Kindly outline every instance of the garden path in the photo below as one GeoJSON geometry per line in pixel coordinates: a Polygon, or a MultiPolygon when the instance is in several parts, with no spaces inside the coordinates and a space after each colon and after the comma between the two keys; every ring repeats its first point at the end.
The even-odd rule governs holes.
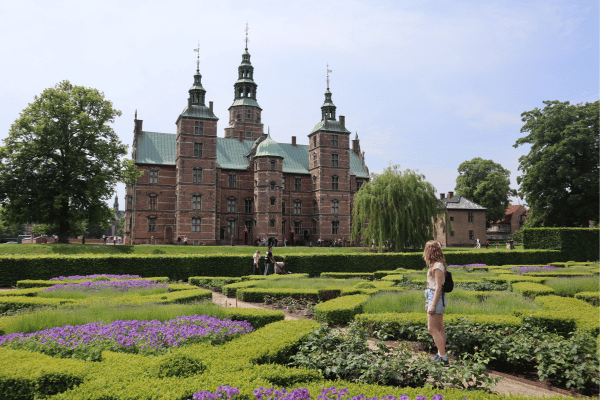
{"type": "MultiPolygon", "coordinates": [[[[491,376],[502,378],[493,390],[498,394],[511,395],[509,394],[518,395],[529,396],[533,398],[545,398],[560,395],[564,397],[570,395],[566,390],[555,388],[540,382],[535,382],[525,379],[493,371],[489,371],[491,376]]],[[[254,308],[264,308],[261,303],[252,303],[240,301],[233,297],[228,297],[218,292],[213,291],[212,302],[223,307],[254,308]]],[[[300,318],[283,311],[286,320],[295,320],[300,318]]],[[[387,347],[393,347],[397,344],[393,342],[386,342],[387,347]]],[[[375,342],[370,340],[369,344],[375,348],[375,342]]]]}

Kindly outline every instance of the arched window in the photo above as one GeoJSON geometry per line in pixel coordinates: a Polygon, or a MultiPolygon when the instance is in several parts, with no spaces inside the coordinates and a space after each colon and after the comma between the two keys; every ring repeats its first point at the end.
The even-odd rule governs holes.
{"type": "Polygon", "coordinates": [[[201,183],[202,181],[202,168],[198,167],[195,167],[193,170],[193,183],[201,183]]]}
{"type": "Polygon", "coordinates": [[[339,186],[339,178],[337,175],[333,175],[331,179],[331,189],[334,190],[338,190],[339,186]]]}
{"type": "Polygon", "coordinates": [[[338,214],[339,212],[339,202],[337,199],[333,199],[331,203],[331,213],[334,214],[338,214]]]}
{"type": "Polygon", "coordinates": [[[192,209],[197,210],[201,210],[202,202],[202,196],[198,194],[194,194],[192,197],[192,209]]]}
{"type": "Polygon", "coordinates": [[[148,195],[148,210],[157,210],[157,197],[159,197],[155,194],[153,193],[148,195]]]}
{"type": "Polygon", "coordinates": [[[199,216],[196,216],[192,217],[192,232],[201,232],[201,219],[199,216]]]}

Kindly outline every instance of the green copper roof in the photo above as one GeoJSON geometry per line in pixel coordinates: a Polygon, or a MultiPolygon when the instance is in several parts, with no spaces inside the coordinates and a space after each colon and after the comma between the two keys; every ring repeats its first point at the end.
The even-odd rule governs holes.
{"type": "Polygon", "coordinates": [[[209,119],[218,120],[218,118],[211,112],[209,107],[205,106],[195,105],[186,106],[180,115],[180,117],[191,117],[209,119]]]}
{"type": "Polygon", "coordinates": [[[232,106],[254,106],[260,108],[260,107],[256,100],[255,100],[251,98],[245,98],[241,99],[237,99],[233,102],[232,106]]]}
{"type": "Polygon", "coordinates": [[[245,140],[241,141],[235,138],[225,138],[217,137],[217,164],[220,168],[229,169],[244,170],[248,168],[248,160],[246,156],[254,144],[254,140],[245,140]]]}
{"type": "MultiPolygon", "coordinates": [[[[137,139],[136,163],[143,164],[175,165],[176,147],[176,135],[172,134],[143,131],[137,139]]],[[[217,166],[223,169],[245,170],[249,167],[249,162],[246,156],[251,150],[256,141],[250,140],[241,141],[236,138],[227,138],[217,137],[217,166]]],[[[293,145],[289,143],[278,143],[271,139],[271,143],[267,143],[267,150],[272,151],[277,151],[276,156],[283,157],[282,173],[305,174],[310,174],[309,167],[309,145],[293,145]]],[[[360,178],[369,178],[369,174],[357,154],[350,150],[350,174],[360,178]]],[[[264,144],[266,140],[257,145],[257,154],[261,151],[260,147],[264,144]]]]}
{"type": "Polygon", "coordinates": [[[139,135],[137,137],[137,149],[135,162],[142,164],[152,164],[175,165],[176,145],[176,135],[172,134],[153,132],[148,132],[144,131],[139,135]]]}
{"type": "Polygon", "coordinates": [[[339,121],[335,120],[327,120],[326,127],[324,126],[324,122],[322,119],[318,124],[317,123],[311,132],[311,134],[315,132],[320,130],[327,131],[340,132],[349,133],[351,132],[346,129],[342,129],[339,121]]]}
{"type": "Polygon", "coordinates": [[[256,149],[255,157],[268,156],[272,156],[281,157],[283,156],[283,152],[281,148],[277,142],[276,142],[268,135],[266,139],[261,142],[256,149]]]}

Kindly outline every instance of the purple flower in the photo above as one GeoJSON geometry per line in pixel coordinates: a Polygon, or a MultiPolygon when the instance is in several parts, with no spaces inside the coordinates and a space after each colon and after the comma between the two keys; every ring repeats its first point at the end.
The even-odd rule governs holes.
{"type": "Polygon", "coordinates": [[[557,267],[553,266],[521,266],[517,267],[514,267],[509,270],[520,275],[523,275],[527,273],[541,272],[548,271],[553,271],[557,269],[557,267]]]}
{"type": "MultiPolygon", "coordinates": [[[[443,400],[443,395],[439,394],[435,395],[432,398],[432,400],[443,400]]],[[[465,400],[467,400],[466,397],[465,400]]]]}
{"type": "Polygon", "coordinates": [[[65,276],[61,276],[49,279],[50,281],[61,280],[70,280],[89,279],[93,279],[97,278],[102,277],[110,279],[138,279],[142,277],[138,275],[120,275],[98,274],[93,274],[95,275],[90,275],[82,276],[78,275],[63,277],[65,276]]]}
{"type": "Polygon", "coordinates": [[[128,281],[88,281],[79,283],[59,284],[47,288],[42,292],[65,291],[72,291],[95,292],[108,289],[122,291],[126,291],[140,289],[150,289],[161,288],[168,289],[168,283],[160,284],[155,281],[145,280],[132,280],[128,281]]]}

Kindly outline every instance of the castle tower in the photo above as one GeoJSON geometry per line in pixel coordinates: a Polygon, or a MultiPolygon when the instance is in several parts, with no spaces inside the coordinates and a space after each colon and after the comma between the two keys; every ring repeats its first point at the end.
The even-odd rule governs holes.
{"type": "Polygon", "coordinates": [[[255,213],[256,223],[256,232],[261,235],[271,238],[282,240],[283,236],[280,231],[282,217],[281,202],[282,204],[283,158],[280,145],[269,136],[259,144],[253,157],[255,213]]]}
{"type": "Polygon", "coordinates": [[[246,27],[246,44],[245,51],[242,56],[242,61],[238,69],[238,79],[234,85],[234,101],[229,110],[229,125],[225,129],[225,138],[237,138],[241,140],[255,140],[263,134],[263,125],[261,122],[261,114],[262,110],[257,102],[256,97],[257,85],[253,79],[254,68],[251,64],[248,49],[248,27],[246,27]]]}
{"type": "Polygon", "coordinates": [[[176,140],[176,182],[175,228],[174,237],[185,235],[192,241],[197,240],[208,243],[214,240],[217,232],[216,221],[216,169],[217,147],[217,124],[218,118],[214,115],[212,101],[207,108],[205,101],[206,90],[202,86],[199,68],[199,48],[197,48],[198,55],[197,66],[193,84],[189,91],[188,104],[176,120],[177,129],[176,140]]]}
{"type": "Polygon", "coordinates": [[[321,108],[321,120],[313,129],[309,136],[309,167],[313,188],[316,213],[314,217],[317,225],[317,235],[323,239],[329,238],[333,239],[350,238],[350,233],[350,159],[350,131],[345,128],[345,116],[339,116],[339,120],[336,119],[336,107],[332,100],[332,94],[329,87],[329,74],[331,70],[327,69],[327,86],[324,103],[321,108]]]}

